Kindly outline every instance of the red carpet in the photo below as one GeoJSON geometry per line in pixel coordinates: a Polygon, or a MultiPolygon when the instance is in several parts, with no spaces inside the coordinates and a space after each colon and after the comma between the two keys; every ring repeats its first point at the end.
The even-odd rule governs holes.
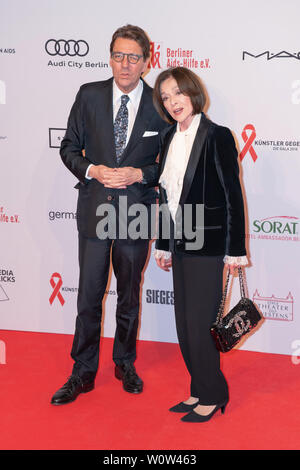
{"type": "Polygon", "coordinates": [[[73,336],[66,335],[5,331],[0,331],[0,340],[6,343],[6,364],[0,364],[0,399],[1,433],[0,450],[74,450],[89,449],[154,450],[239,449],[243,450],[264,449],[300,449],[300,405],[299,401],[300,383],[300,365],[294,365],[289,356],[266,354],[242,351],[234,351],[222,356],[223,369],[230,386],[230,401],[224,416],[219,413],[208,423],[191,424],[180,422],[180,415],[170,413],[167,409],[189,395],[188,378],[177,344],[139,341],[136,368],[146,384],[142,395],[132,395],[123,391],[121,384],[113,376],[112,339],[102,338],[100,365],[95,390],[85,395],[80,395],[74,403],[57,407],[50,405],[51,395],[67,380],[72,364],[69,354],[73,336]]]}

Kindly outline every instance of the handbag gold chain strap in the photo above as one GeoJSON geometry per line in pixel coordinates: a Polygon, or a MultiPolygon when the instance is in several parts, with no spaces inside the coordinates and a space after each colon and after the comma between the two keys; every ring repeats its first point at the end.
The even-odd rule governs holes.
{"type": "MultiPolygon", "coordinates": [[[[224,313],[225,304],[226,300],[228,287],[230,276],[230,271],[228,268],[228,271],[225,286],[222,297],[217,317],[216,321],[216,325],[220,324],[224,313]]],[[[245,291],[243,274],[242,269],[241,267],[238,267],[239,280],[241,297],[245,299],[245,291]]]]}

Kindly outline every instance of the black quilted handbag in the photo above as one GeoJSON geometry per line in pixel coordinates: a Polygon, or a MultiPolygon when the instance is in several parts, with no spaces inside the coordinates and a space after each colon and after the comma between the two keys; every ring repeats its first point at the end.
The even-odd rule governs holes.
{"type": "Polygon", "coordinates": [[[241,266],[238,269],[240,285],[241,299],[236,306],[231,309],[224,317],[224,309],[230,275],[229,268],[223,294],[217,318],[211,329],[211,333],[218,350],[224,353],[230,351],[233,347],[237,345],[240,340],[257,326],[259,322],[263,317],[253,302],[245,296],[245,292],[243,275],[241,266]]]}

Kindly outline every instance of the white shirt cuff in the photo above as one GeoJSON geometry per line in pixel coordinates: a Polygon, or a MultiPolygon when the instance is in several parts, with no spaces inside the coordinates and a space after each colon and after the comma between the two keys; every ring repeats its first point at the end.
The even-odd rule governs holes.
{"type": "Polygon", "coordinates": [[[88,176],[88,173],[91,166],[93,166],[93,164],[90,164],[87,169],[86,171],[85,178],[89,180],[93,179],[91,178],[93,177],[88,176]]]}
{"type": "MultiPolygon", "coordinates": [[[[239,266],[243,266],[248,265],[248,260],[247,256],[235,257],[226,255],[223,260],[225,264],[227,264],[231,265],[235,264],[239,266]]],[[[171,252],[163,250],[155,249],[154,251],[154,255],[155,259],[159,259],[163,257],[167,259],[171,258],[172,254],[171,252]]]]}
{"type": "Polygon", "coordinates": [[[223,260],[225,264],[233,265],[244,266],[248,265],[248,261],[247,256],[245,256],[235,257],[226,255],[223,260]]]}
{"type": "Polygon", "coordinates": [[[166,260],[171,258],[172,253],[168,251],[155,249],[154,251],[154,255],[155,259],[159,259],[163,257],[166,259],[166,260]]]}

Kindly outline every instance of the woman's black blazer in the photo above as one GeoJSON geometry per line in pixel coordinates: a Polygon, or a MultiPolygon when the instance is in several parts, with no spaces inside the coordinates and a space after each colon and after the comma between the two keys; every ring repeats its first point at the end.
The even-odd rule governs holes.
{"type": "MultiPolygon", "coordinates": [[[[229,129],[218,125],[211,121],[202,113],[200,124],[196,134],[184,178],[182,191],[179,203],[181,210],[183,223],[181,231],[171,222],[170,236],[166,237],[165,229],[163,234],[162,224],[167,223],[166,218],[170,215],[164,210],[159,212],[159,228],[156,243],[156,248],[177,253],[186,253],[194,255],[219,255],[240,256],[246,255],[245,240],[244,206],[239,177],[238,155],[233,137],[229,129]],[[204,233],[204,243],[200,249],[190,249],[191,241],[186,236],[184,213],[186,204],[190,205],[192,217],[188,218],[193,231],[200,230],[204,233]],[[200,224],[196,217],[196,204],[202,204],[204,208],[204,225],[200,224]]],[[[163,131],[162,137],[159,167],[159,175],[162,174],[170,143],[176,130],[177,123],[163,131]]],[[[166,192],[160,184],[159,188],[160,196],[160,209],[166,208],[167,202],[166,192]]]]}

